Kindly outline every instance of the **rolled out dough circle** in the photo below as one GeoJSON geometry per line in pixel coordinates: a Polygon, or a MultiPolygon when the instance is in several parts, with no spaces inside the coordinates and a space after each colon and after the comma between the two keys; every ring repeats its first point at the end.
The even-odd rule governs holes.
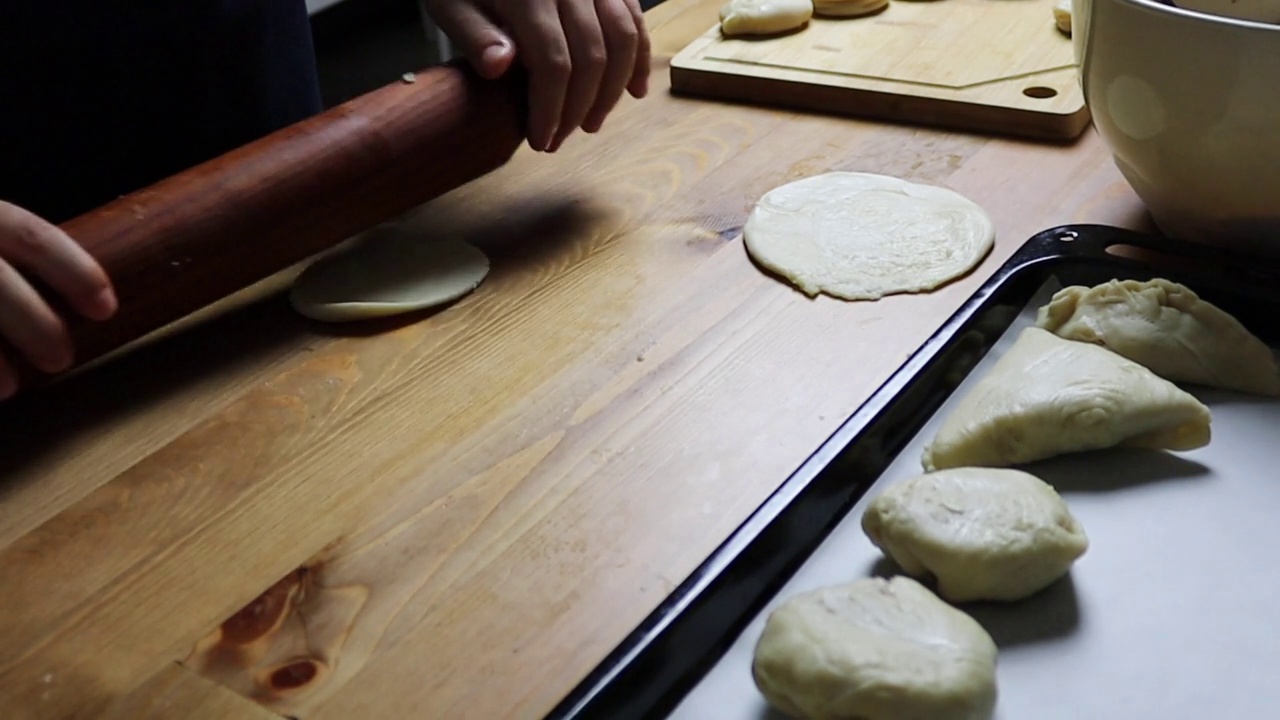
{"type": "Polygon", "coordinates": [[[780,275],[811,297],[821,293],[849,300],[871,300],[891,294],[930,291],[971,271],[991,251],[995,236],[994,223],[980,206],[954,191],[882,175],[851,172],[832,172],[795,181],[769,191],[757,203],[744,227],[744,243],[751,257],[760,265],[780,275]]]}
{"type": "Polygon", "coordinates": [[[301,315],[324,322],[348,322],[386,317],[426,309],[451,302],[473,291],[489,273],[489,261],[482,251],[459,239],[426,237],[404,230],[379,228],[346,249],[320,259],[304,270],[294,282],[290,295],[291,304],[301,315]]]}

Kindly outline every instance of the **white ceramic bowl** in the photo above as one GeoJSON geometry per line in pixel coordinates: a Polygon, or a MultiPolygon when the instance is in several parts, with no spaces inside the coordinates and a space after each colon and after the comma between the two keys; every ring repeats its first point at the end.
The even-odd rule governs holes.
{"type": "Polygon", "coordinates": [[[1165,234],[1179,238],[1236,246],[1255,252],[1280,253],[1280,26],[1204,14],[1145,0],[1073,0],[1073,37],[1083,88],[1097,130],[1112,152],[1118,166],[1165,234]]]}

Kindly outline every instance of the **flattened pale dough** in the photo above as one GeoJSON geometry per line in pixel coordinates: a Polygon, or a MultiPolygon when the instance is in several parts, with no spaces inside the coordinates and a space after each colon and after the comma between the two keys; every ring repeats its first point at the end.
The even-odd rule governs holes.
{"type": "Polygon", "coordinates": [[[803,26],[812,18],[814,8],[812,0],[731,0],[722,6],[720,12],[722,33],[729,36],[746,35],[771,35],[794,30],[803,26]]]}
{"type": "Polygon", "coordinates": [[[862,527],[872,542],[907,573],[916,577],[935,577],[938,595],[952,602],[987,600],[1010,601],[1026,598],[1061,578],[1088,548],[1087,536],[1058,493],[1041,479],[1022,471],[997,468],[957,468],[919,476],[895,484],[872,501],[862,517],[862,527]]]}
{"type": "Polygon", "coordinates": [[[489,260],[480,250],[460,240],[448,238],[425,238],[410,232],[389,228],[378,228],[347,249],[321,259],[309,266],[296,280],[291,290],[290,301],[296,310],[307,317],[326,322],[342,322],[364,320],[416,311],[451,302],[473,291],[488,274],[489,260]]]}
{"type": "Polygon", "coordinates": [[[1071,23],[1072,15],[1072,0],[1059,0],[1053,8],[1053,14],[1056,26],[1063,33],[1069,36],[1072,34],[1072,27],[1071,23]]]}
{"type": "Polygon", "coordinates": [[[990,635],[971,617],[948,605],[911,578],[897,577],[890,580],[873,578],[805,593],[791,598],[771,613],[755,650],[753,673],[757,686],[773,706],[795,717],[822,719],[852,718],[871,720],[986,720],[993,712],[996,699],[996,647],[990,635]]]}
{"type": "Polygon", "coordinates": [[[1190,289],[1162,278],[1145,282],[1134,280],[1115,280],[1092,288],[1069,286],[1055,294],[1049,304],[1039,309],[1037,325],[1066,339],[1099,344],[1144,366],[1168,380],[1271,396],[1280,396],[1280,371],[1273,351],[1232,316],[1200,298],[1190,289]]]}
{"type": "Polygon", "coordinates": [[[1188,450],[1206,445],[1210,440],[1210,410],[1194,397],[1140,365],[1096,345],[1065,340],[1038,327],[1025,328],[1013,346],[959,403],[925,450],[922,459],[926,471],[967,466],[1005,466],[1031,462],[1061,454],[1122,445],[1157,449],[1188,450]]]}
{"type": "Polygon", "coordinates": [[[757,263],[789,280],[809,296],[822,293],[850,300],[876,299],[889,294],[931,290],[972,270],[992,248],[995,235],[993,223],[982,208],[954,191],[876,174],[833,172],[789,183],[766,193],[755,206],[744,228],[745,247],[757,263]]]}
{"type": "Polygon", "coordinates": [[[857,17],[871,14],[882,10],[888,6],[890,0],[814,0],[814,11],[816,15],[830,17],[857,17]]]}

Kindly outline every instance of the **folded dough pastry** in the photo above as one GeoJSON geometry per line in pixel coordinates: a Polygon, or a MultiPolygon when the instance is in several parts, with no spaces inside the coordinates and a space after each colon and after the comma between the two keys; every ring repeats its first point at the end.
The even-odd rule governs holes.
{"type": "Polygon", "coordinates": [[[1188,451],[1209,444],[1211,411],[1193,396],[1138,364],[1097,345],[1065,340],[1041,328],[1026,327],[1013,346],[959,403],[922,454],[926,471],[967,466],[1009,466],[1073,452],[1122,446],[1188,451]]]}
{"type": "Polygon", "coordinates": [[[912,577],[935,577],[938,596],[953,602],[986,600],[1013,601],[1035,594],[1066,574],[1089,545],[1086,534],[1056,490],[1030,473],[1001,468],[957,468],[918,476],[892,485],[870,503],[863,516],[861,525],[871,541],[912,577]]]}
{"type": "Polygon", "coordinates": [[[1091,288],[1074,286],[1058,291],[1047,305],[1039,309],[1037,325],[1064,338],[1101,345],[1144,366],[1168,380],[1280,397],[1280,372],[1274,352],[1233,317],[1200,297],[1187,287],[1161,278],[1147,281],[1115,280],[1091,288]]]}
{"type": "Polygon", "coordinates": [[[721,30],[725,36],[754,35],[772,35],[790,31],[804,26],[812,17],[814,8],[812,0],[730,0],[720,8],[721,30]]]}
{"type": "Polygon", "coordinates": [[[771,613],[756,647],[752,670],[756,685],[773,706],[794,717],[821,719],[902,720],[987,720],[992,714],[997,697],[996,674],[997,648],[989,634],[967,614],[948,605],[917,582],[907,577],[871,578],[796,595],[771,613]]]}

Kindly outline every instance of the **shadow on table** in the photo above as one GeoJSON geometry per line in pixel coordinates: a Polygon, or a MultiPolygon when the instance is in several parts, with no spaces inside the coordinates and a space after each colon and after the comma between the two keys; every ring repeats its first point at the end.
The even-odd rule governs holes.
{"type": "Polygon", "coordinates": [[[1210,470],[1202,464],[1178,455],[1162,451],[1131,448],[1113,448],[1102,450],[1061,456],[1027,466],[1026,470],[1051,485],[1060,493],[1103,493],[1134,488],[1153,483],[1192,480],[1209,476],[1210,470]]]}
{"type": "MultiPolygon", "coordinates": [[[[998,646],[1003,648],[1055,639],[1069,635],[1079,627],[1081,613],[1073,580],[1070,573],[1033,596],[1016,602],[981,602],[965,603],[957,605],[986,629],[998,646]]],[[[889,559],[881,557],[870,568],[870,576],[886,578],[906,574],[889,559]]],[[[923,579],[922,584],[936,592],[935,583],[923,579]]]]}
{"type": "Polygon", "coordinates": [[[131,415],[190,385],[214,375],[232,372],[262,356],[299,343],[304,334],[303,325],[281,297],[272,294],[170,335],[141,345],[128,352],[52,384],[23,393],[0,406],[0,498],[5,494],[7,481],[28,465],[63,451],[68,442],[100,424],[131,415]]]}
{"type": "MultiPolygon", "coordinates": [[[[513,274],[533,272],[550,275],[558,265],[586,255],[593,244],[616,225],[608,210],[585,199],[570,196],[553,198],[535,197],[511,203],[501,214],[485,219],[483,223],[461,223],[448,212],[431,212],[430,208],[400,223],[398,233],[420,234],[423,242],[431,242],[433,238],[450,236],[459,238],[483,251],[490,261],[491,269],[478,291],[513,274]]],[[[442,306],[385,318],[346,323],[330,324],[308,321],[308,329],[320,335],[344,337],[364,337],[377,335],[421,322],[447,309],[450,303],[442,306]]]]}
{"type": "MultiPolygon", "coordinates": [[[[12,490],[11,480],[24,469],[65,450],[70,442],[101,425],[141,412],[178,392],[221,375],[232,374],[273,353],[308,350],[307,343],[321,336],[371,336],[426,320],[444,309],[429,310],[385,321],[337,327],[310,322],[292,310],[286,296],[287,280],[262,284],[262,290],[205,318],[182,320],[185,325],[50,385],[24,393],[0,405],[0,500],[12,490]]],[[[597,237],[608,213],[581,198],[534,196],[510,203],[500,211],[479,218],[471,208],[450,206],[418,214],[419,227],[457,233],[489,254],[492,262],[491,280],[538,265],[537,272],[552,272],[547,266],[584,253],[597,237]]]]}
{"type": "Polygon", "coordinates": [[[1004,603],[987,602],[966,604],[961,607],[987,630],[998,647],[1005,648],[1055,640],[1073,634],[1079,627],[1081,614],[1077,594],[1072,577],[1068,574],[1037,594],[1020,601],[1004,603]]]}

